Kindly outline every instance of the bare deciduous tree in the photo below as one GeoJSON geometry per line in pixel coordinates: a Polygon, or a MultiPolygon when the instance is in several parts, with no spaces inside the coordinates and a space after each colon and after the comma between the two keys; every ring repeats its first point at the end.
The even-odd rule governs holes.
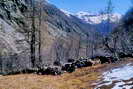
{"type": "MultiPolygon", "coordinates": [[[[104,39],[104,44],[107,49],[112,53],[115,58],[117,58],[118,61],[119,59],[119,57],[117,51],[117,45],[116,44],[118,39],[116,38],[118,37],[113,37],[111,38],[113,42],[113,44],[111,47],[109,44],[110,36],[105,36],[104,39]]],[[[106,12],[108,16],[106,17],[108,17],[107,24],[107,32],[110,32],[112,28],[110,25],[111,23],[112,13],[114,8],[112,2],[112,0],[109,0],[108,3],[107,10],[106,8],[107,11],[106,12]]]]}
{"type": "Polygon", "coordinates": [[[36,33],[35,20],[35,0],[32,0],[32,4],[31,2],[32,6],[32,14],[31,18],[32,20],[31,33],[31,40],[30,47],[31,55],[31,59],[32,67],[34,68],[35,67],[35,63],[36,57],[35,58],[36,53],[35,55],[36,49],[35,51],[36,47],[36,45],[35,47],[36,43],[35,40],[36,42],[36,38],[35,31],[36,33]]]}
{"type": "Polygon", "coordinates": [[[86,41],[87,39],[86,48],[86,55],[88,58],[89,54],[89,34],[86,34],[87,38],[86,41]]]}
{"type": "Polygon", "coordinates": [[[41,43],[42,45],[41,36],[42,36],[41,33],[42,20],[43,18],[42,19],[43,7],[43,0],[41,0],[37,3],[39,4],[38,8],[39,8],[38,12],[39,10],[38,21],[39,19],[38,26],[38,41],[39,39],[38,46],[38,57],[39,55],[38,60],[39,58],[38,62],[39,60],[38,67],[43,67],[41,66],[42,60],[41,47],[42,46],[41,43]]]}

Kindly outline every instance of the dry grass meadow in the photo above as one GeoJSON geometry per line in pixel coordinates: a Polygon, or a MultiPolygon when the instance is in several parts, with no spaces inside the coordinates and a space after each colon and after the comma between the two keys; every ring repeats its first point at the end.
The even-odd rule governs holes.
{"type": "MultiPolygon", "coordinates": [[[[75,72],[71,73],[66,73],[62,75],[58,76],[44,75],[28,74],[13,75],[9,76],[0,76],[0,89],[93,89],[94,87],[95,86],[91,84],[93,84],[99,81],[100,81],[101,77],[101,73],[104,71],[109,69],[110,68],[119,66],[119,64],[126,63],[127,63],[127,61],[123,62],[114,64],[105,64],[101,65],[101,64],[91,67],[89,67],[78,69],[75,72]]],[[[130,61],[132,60],[128,61],[128,62],[132,62],[130,61]]]]}

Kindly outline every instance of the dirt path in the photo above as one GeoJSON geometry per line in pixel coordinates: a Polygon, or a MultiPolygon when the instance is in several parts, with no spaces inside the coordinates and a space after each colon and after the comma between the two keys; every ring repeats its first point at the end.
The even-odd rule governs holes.
{"type": "MultiPolygon", "coordinates": [[[[51,76],[43,75],[45,76],[40,75],[30,74],[14,75],[10,76],[0,76],[0,89],[95,89],[93,88],[97,86],[102,87],[99,89],[112,89],[110,88],[101,86],[98,84],[102,82],[104,84],[102,73],[106,72],[108,70],[114,69],[122,66],[122,64],[124,65],[132,62],[132,60],[129,60],[127,61],[114,64],[109,64],[99,65],[91,67],[89,67],[78,69],[74,72],[70,74],[68,73],[66,73],[60,76],[51,76]]],[[[126,83],[126,81],[129,83],[127,84],[131,84],[130,80],[128,81],[129,80],[125,80],[126,83]]],[[[117,82],[119,81],[115,81],[113,82],[117,82]]]]}

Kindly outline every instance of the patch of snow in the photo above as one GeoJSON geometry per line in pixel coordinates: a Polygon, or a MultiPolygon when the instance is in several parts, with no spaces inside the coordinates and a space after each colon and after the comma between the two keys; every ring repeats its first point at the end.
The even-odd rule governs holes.
{"type": "Polygon", "coordinates": [[[73,16],[73,14],[65,10],[61,9],[59,10],[62,11],[66,16],[70,17],[72,14],[73,16]]]}
{"type": "Polygon", "coordinates": [[[128,86],[130,85],[122,86],[123,85],[126,83],[122,82],[118,82],[120,83],[116,83],[115,87],[111,88],[114,89],[131,89],[133,86],[133,85],[128,86]]]}
{"type": "Polygon", "coordinates": [[[121,68],[113,69],[113,70],[109,72],[106,72],[102,75],[104,75],[105,81],[113,80],[114,80],[114,79],[111,79],[111,78],[114,78],[115,76],[115,80],[118,80],[127,80],[133,77],[133,66],[127,65],[121,68]]]}
{"type": "MultiPolygon", "coordinates": [[[[122,81],[124,80],[128,80],[132,78],[133,78],[133,66],[132,66],[129,64],[126,65],[120,68],[114,69],[110,71],[106,72],[103,73],[103,76],[104,80],[102,81],[109,81],[106,83],[102,84],[98,83],[101,85],[96,86],[99,87],[105,85],[109,85],[113,83],[113,81],[121,81],[117,83],[116,83],[114,87],[111,89],[124,89],[122,88],[127,89],[131,89],[133,86],[133,85],[125,85],[123,84],[132,83],[131,81],[130,81],[126,83],[122,81]]],[[[96,89],[98,88],[94,88],[96,89]]]]}
{"type": "Polygon", "coordinates": [[[95,14],[93,14],[88,12],[81,11],[75,14],[80,17],[87,15],[85,16],[90,16],[95,14]]]}

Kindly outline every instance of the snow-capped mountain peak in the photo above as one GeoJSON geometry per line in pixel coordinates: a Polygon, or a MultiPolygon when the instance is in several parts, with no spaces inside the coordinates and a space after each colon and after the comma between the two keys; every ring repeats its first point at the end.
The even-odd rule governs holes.
{"type": "MultiPolygon", "coordinates": [[[[60,9],[65,15],[69,17],[74,16],[75,16],[80,19],[86,22],[86,23],[93,24],[99,24],[103,22],[108,20],[108,14],[101,14],[97,13],[97,14],[81,11],[75,14],[74,14],[62,9],[60,9]]],[[[122,17],[122,15],[118,13],[113,13],[111,16],[111,22],[114,23],[119,21],[122,17]]]]}
{"type": "MultiPolygon", "coordinates": [[[[103,15],[99,14],[95,14],[86,12],[79,12],[74,15],[76,16],[80,19],[83,20],[87,23],[92,24],[98,24],[102,23],[102,22],[107,20],[108,18],[108,14],[101,14],[103,15]]],[[[111,15],[111,22],[116,22],[120,20],[122,16],[123,15],[117,14],[119,13],[115,13],[111,15]]]]}
{"type": "Polygon", "coordinates": [[[75,14],[80,17],[85,15],[88,16],[92,15],[92,13],[81,11],[75,14]]]}

